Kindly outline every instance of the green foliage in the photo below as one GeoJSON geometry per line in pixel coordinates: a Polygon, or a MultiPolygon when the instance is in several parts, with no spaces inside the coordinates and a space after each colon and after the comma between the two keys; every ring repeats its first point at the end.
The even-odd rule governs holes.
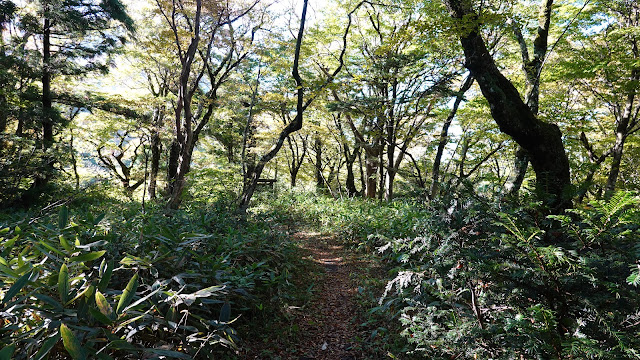
{"type": "Polygon", "coordinates": [[[504,203],[491,203],[468,194],[449,193],[440,201],[425,205],[398,201],[388,205],[352,199],[339,200],[305,195],[281,196],[271,200],[279,212],[287,211],[322,227],[324,231],[331,229],[340,233],[346,242],[370,254],[376,249],[389,277],[388,284],[378,291],[378,285],[371,280],[358,293],[369,298],[383,293],[377,304],[362,300],[370,309],[362,326],[371,331],[370,345],[383,338],[375,347],[398,354],[437,359],[462,358],[486,358],[501,359],[540,358],[623,359],[636,357],[640,299],[633,285],[638,283],[638,234],[640,230],[639,198],[632,193],[618,193],[609,201],[592,202],[589,206],[569,211],[566,215],[540,219],[538,213],[504,203]],[[402,334],[411,345],[404,345],[394,337],[394,325],[384,318],[400,321],[402,334]]]}
{"type": "Polygon", "coordinates": [[[405,328],[403,333],[415,346],[415,351],[427,354],[433,358],[539,358],[635,358],[637,323],[637,310],[640,301],[635,290],[626,283],[627,265],[635,260],[631,250],[638,239],[638,198],[628,193],[620,193],[608,202],[597,202],[588,208],[576,210],[565,216],[552,217],[550,222],[538,225],[527,212],[473,201],[450,203],[448,207],[434,208],[430,217],[416,224],[420,234],[416,237],[390,239],[382,237],[380,251],[395,264],[395,278],[388,283],[381,304],[400,308],[400,320],[405,328]]]}
{"type": "Polygon", "coordinates": [[[70,357],[75,359],[98,358],[138,358],[148,356],[162,356],[166,358],[212,358],[226,348],[234,349],[239,338],[233,326],[240,314],[249,312],[282,296],[289,280],[290,261],[284,261],[290,250],[266,227],[248,223],[237,229],[236,220],[225,208],[174,213],[170,220],[158,212],[130,216],[126,207],[121,214],[95,214],[88,211],[77,217],[66,207],[62,207],[56,216],[48,216],[29,222],[19,221],[1,226],[0,241],[2,248],[0,255],[1,307],[5,323],[0,332],[0,350],[9,353],[14,348],[21,348],[13,359],[70,357]]]}

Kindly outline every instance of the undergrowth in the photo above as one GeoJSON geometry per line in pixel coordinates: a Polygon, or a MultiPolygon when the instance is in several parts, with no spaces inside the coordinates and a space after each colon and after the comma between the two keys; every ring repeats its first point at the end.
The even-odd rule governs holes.
{"type": "Polygon", "coordinates": [[[348,244],[367,254],[377,253],[374,259],[383,265],[384,288],[380,289],[380,283],[370,279],[360,290],[367,319],[364,324],[372,335],[365,342],[383,338],[385,343],[374,344],[378,352],[436,359],[520,359],[524,358],[557,359],[639,359],[640,301],[636,286],[640,278],[637,262],[640,257],[640,199],[633,193],[621,192],[608,201],[596,201],[569,211],[565,215],[546,217],[534,210],[536,205],[517,206],[508,202],[491,202],[477,197],[454,194],[429,204],[400,201],[389,204],[353,199],[334,199],[297,194],[268,199],[276,213],[289,213],[326,231],[334,231],[348,244]],[[393,324],[399,324],[405,343],[398,340],[393,324]]]}
{"type": "Polygon", "coordinates": [[[291,297],[291,270],[298,264],[293,247],[272,219],[250,217],[246,219],[238,218],[229,203],[199,204],[192,203],[185,210],[167,213],[158,205],[148,203],[144,212],[138,204],[91,195],[41,213],[17,212],[0,214],[0,277],[2,288],[0,294],[3,325],[0,329],[0,358],[35,359],[70,357],[75,359],[204,358],[234,357],[243,336],[237,330],[266,317],[278,315],[280,305],[291,297]]]}

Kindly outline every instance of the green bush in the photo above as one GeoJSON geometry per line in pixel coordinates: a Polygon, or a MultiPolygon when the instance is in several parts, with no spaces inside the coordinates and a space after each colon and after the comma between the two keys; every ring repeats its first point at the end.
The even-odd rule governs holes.
{"type": "Polygon", "coordinates": [[[196,208],[164,216],[159,208],[150,207],[145,214],[137,206],[129,207],[117,203],[119,212],[96,216],[84,208],[82,216],[71,217],[66,207],[62,207],[57,220],[48,216],[30,222],[20,221],[18,225],[1,226],[0,242],[2,249],[0,261],[1,305],[4,323],[0,331],[0,355],[17,359],[70,357],[74,358],[140,358],[144,356],[176,358],[211,358],[226,348],[232,350],[237,347],[238,334],[232,326],[240,314],[253,311],[265,301],[282,295],[289,279],[289,261],[282,260],[289,255],[289,246],[265,225],[249,221],[239,224],[226,208],[196,208]]]}
{"type": "Polygon", "coordinates": [[[445,206],[431,209],[431,215],[415,224],[420,230],[420,236],[393,239],[378,237],[381,252],[395,264],[395,277],[388,284],[380,306],[398,309],[405,335],[414,346],[414,351],[434,359],[467,358],[517,359],[522,358],[592,359],[637,358],[640,342],[637,337],[640,299],[635,288],[627,283],[630,272],[628,266],[637,260],[636,252],[632,251],[637,244],[640,200],[632,194],[620,193],[608,202],[596,202],[585,208],[571,211],[568,215],[551,217],[541,223],[535,214],[519,209],[509,209],[505,205],[453,200],[445,206]]]}

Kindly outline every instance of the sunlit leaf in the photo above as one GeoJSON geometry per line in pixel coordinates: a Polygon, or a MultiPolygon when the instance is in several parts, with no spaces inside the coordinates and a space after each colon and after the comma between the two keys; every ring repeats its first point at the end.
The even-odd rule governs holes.
{"type": "Polygon", "coordinates": [[[63,344],[65,348],[71,357],[75,360],[83,360],[87,359],[86,351],[81,345],[78,339],[73,333],[65,324],[60,324],[60,333],[63,340],[63,344]]]}
{"type": "Polygon", "coordinates": [[[138,286],[138,273],[136,273],[130,280],[124,290],[121,296],[116,309],[116,314],[120,314],[123,310],[132,300],[134,296],[138,286]]]}

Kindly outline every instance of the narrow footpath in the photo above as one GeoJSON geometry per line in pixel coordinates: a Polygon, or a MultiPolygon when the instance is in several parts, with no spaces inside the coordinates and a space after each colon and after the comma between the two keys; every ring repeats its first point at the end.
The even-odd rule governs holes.
{"type": "Polygon", "coordinates": [[[294,235],[300,243],[302,248],[309,251],[311,259],[324,267],[325,275],[317,289],[317,295],[314,301],[306,311],[298,316],[299,325],[301,330],[301,336],[299,340],[298,360],[355,360],[361,358],[355,342],[357,335],[357,326],[355,322],[356,308],[355,303],[356,287],[352,282],[351,275],[355,271],[354,266],[345,256],[343,247],[338,244],[334,236],[315,233],[300,232],[294,235]]]}
{"type": "Polygon", "coordinates": [[[371,358],[363,355],[358,337],[358,311],[356,299],[357,286],[353,280],[361,269],[357,260],[346,251],[334,235],[303,231],[298,231],[290,236],[300,249],[300,256],[308,265],[307,272],[297,275],[296,281],[301,281],[296,285],[310,288],[310,300],[302,306],[287,306],[285,320],[271,328],[266,341],[256,342],[248,346],[247,351],[238,359],[285,360],[362,360],[371,358]]]}

